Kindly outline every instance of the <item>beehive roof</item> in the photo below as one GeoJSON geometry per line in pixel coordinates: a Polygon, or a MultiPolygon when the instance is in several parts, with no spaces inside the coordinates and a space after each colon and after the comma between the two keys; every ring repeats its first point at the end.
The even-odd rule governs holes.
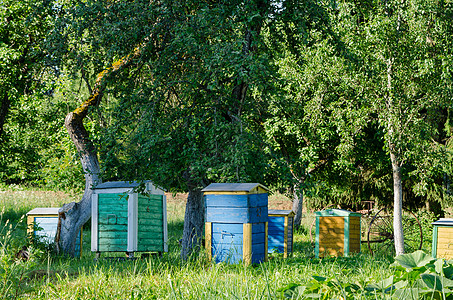
{"type": "Polygon", "coordinates": [[[136,188],[142,183],[146,184],[145,192],[153,194],[164,195],[165,191],[158,187],[154,186],[151,181],[147,180],[142,182],[136,181],[119,181],[105,182],[98,185],[94,188],[94,193],[98,194],[101,193],[112,193],[125,192],[129,192],[136,188]]]}
{"type": "Polygon", "coordinates": [[[34,208],[25,215],[58,215],[59,208],[34,208]]]}
{"type": "Polygon", "coordinates": [[[442,225],[453,226],[453,219],[451,218],[440,218],[440,219],[432,223],[434,225],[442,225]]]}
{"type": "Polygon", "coordinates": [[[326,210],[315,212],[315,215],[320,216],[361,216],[361,214],[357,212],[354,212],[342,209],[326,209],[326,210]]]}
{"type": "MultiPolygon", "coordinates": [[[[140,182],[134,181],[113,181],[111,182],[105,182],[100,184],[95,187],[95,189],[102,189],[121,188],[133,188],[139,186],[140,182]]],[[[146,183],[150,181],[148,181],[143,182],[146,183]]]]}
{"type": "Polygon", "coordinates": [[[291,210],[277,210],[269,209],[268,211],[268,215],[290,216],[289,217],[295,216],[295,213],[291,210]]]}
{"type": "Polygon", "coordinates": [[[256,189],[260,188],[268,192],[268,188],[261,184],[257,183],[212,183],[202,190],[202,192],[251,192],[256,189]]]}

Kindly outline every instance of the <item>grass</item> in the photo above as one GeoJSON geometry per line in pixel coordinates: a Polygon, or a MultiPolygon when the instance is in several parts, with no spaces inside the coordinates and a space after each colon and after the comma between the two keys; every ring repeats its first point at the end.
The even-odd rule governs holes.
{"type": "MultiPolygon", "coordinates": [[[[169,252],[160,257],[152,256],[148,258],[131,261],[116,261],[105,259],[96,260],[90,250],[89,225],[84,230],[83,256],[79,259],[70,259],[54,255],[39,248],[31,249],[31,259],[25,262],[14,259],[14,255],[27,241],[25,235],[25,220],[20,218],[34,207],[57,207],[65,203],[79,199],[76,195],[69,195],[59,192],[46,192],[35,190],[27,191],[0,191],[0,206],[4,209],[0,223],[0,299],[278,299],[283,297],[279,290],[292,284],[304,284],[313,280],[313,276],[332,278],[342,287],[351,282],[363,289],[355,294],[354,299],[364,299],[363,288],[369,283],[379,281],[392,275],[391,259],[371,257],[365,253],[347,258],[338,258],[316,259],[306,229],[312,222],[309,217],[304,218],[304,226],[300,231],[295,233],[294,255],[286,260],[278,255],[271,255],[268,262],[253,266],[217,264],[208,261],[203,251],[196,253],[186,262],[182,262],[179,255],[180,249],[178,241],[182,234],[185,201],[180,197],[168,197],[169,252]]],[[[290,201],[279,195],[270,197],[270,208],[290,209],[290,201]]],[[[339,298],[342,294],[341,287],[337,292],[339,298]]]]}

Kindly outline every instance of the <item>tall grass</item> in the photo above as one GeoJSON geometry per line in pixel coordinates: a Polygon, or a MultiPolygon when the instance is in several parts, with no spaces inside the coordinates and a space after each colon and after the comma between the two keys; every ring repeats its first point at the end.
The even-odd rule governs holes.
{"type": "MultiPolygon", "coordinates": [[[[280,289],[293,283],[302,284],[310,282],[314,276],[333,277],[341,283],[352,283],[362,286],[389,277],[393,271],[390,267],[391,261],[385,258],[373,258],[365,254],[344,258],[315,259],[306,228],[295,234],[295,255],[285,260],[279,255],[271,255],[268,262],[253,266],[217,264],[208,261],[203,250],[194,254],[188,261],[182,262],[180,258],[180,247],[178,242],[182,234],[184,211],[184,201],[169,197],[168,206],[169,252],[160,256],[152,256],[143,259],[120,261],[104,258],[96,260],[94,254],[90,252],[90,239],[89,230],[85,230],[84,237],[83,255],[79,260],[56,256],[40,248],[30,248],[31,257],[29,261],[16,260],[13,256],[21,246],[28,243],[25,237],[26,228],[21,216],[34,207],[59,206],[63,203],[73,201],[72,196],[35,191],[23,192],[0,192],[0,204],[5,207],[0,224],[1,239],[0,260],[0,299],[242,299],[278,299],[283,297],[280,289]]],[[[275,204],[275,208],[286,208],[287,200],[280,198],[274,201],[271,197],[270,207],[275,204]]],[[[354,298],[360,299],[364,296],[359,293],[354,298]]],[[[337,297],[342,295],[340,289],[337,297]]]]}

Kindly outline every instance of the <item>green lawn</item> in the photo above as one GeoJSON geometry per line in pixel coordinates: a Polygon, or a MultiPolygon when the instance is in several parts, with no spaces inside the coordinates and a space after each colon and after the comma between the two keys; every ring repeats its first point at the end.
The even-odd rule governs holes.
{"type": "MultiPolygon", "coordinates": [[[[182,262],[179,255],[180,247],[178,241],[181,237],[183,228],[184,202],[180,200],[169,198],[168,205],[169,251],[161,257],[156,256],[132,261],[120,261],[104,258],[96,261],[94,254],[90,252],[89,224],[84,228],[83,253],[81,259],[70,259],[53,255],[41,249],[31,249],[31,260],[25,262],[14,260],[14,255],[26,241],[25,233],[26,229],[25,222],[21,217],[32,208],[58,206],[66,202],[73,201],[77,196],[69,196],[63,193],[36,191],[2,191],[0,195],[0,205],[3,209],[1,225],[0,280],[0,297],[7,299],[189,299],[278,299],[284,297],[280,290],[285,288],[291,292],[292,287],[319,284],[318,295],[323,294],[330,299],[335,296],[351,299],[381,299],[384,295],[365,295],[365,288],[368,284],[381,281],[395,273],[394,268],[390,266],[393,259],[372,257],[365,253],[348,258],[316,259],[305,228],[295,234],[294,255],[286,260],[277,255],[271,256],[268,262],[247,267],[242,265],[215,264],[208,261],[203,251],[198,252],[187,262],[182,262]],[[353,292],[348,291],[353,287],[353,292]]],[[[288,205],[287,200],[271,196],[270,207],[283,208],[288,205]]],[[[312,221],[307,215],[303,222],[307,228],[312,221]]]]}

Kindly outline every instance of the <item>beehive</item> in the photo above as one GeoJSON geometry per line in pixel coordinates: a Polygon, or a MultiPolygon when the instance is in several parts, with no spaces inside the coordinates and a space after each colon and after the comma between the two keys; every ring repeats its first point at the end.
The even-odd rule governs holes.
{"type": "Polygon", "coordinates": [[[146,189],[139,193],[133,189],[138,187],[139,183],[135,182],[106,182],[95,187],[92,199],[91,250],[98,253],[103,252],[126,252],[129,254],[136,252],[168,252],[167,237],[166,197],[164,191],[155,187],[149,182],[146,183],[146,189]]]}
{"type": "Polygon", "coordinates": [[[316,257],[333,256],[348,256],[352,253],[360,253],[361,237],[360,220],[362,214],[339,209],[327,209],[327,210],[316,212],[316,230],[315,253],[316,257]]]}
{"type": "Polygon", "coordinates": [[[268,253],[283,253],[286,259],[293,251],[293,238],[294,212],[291,210],[268,210],[268,253]]]}
{"type": "Polygon", "coordinates": [[[433,228],[432,257],[436,258],[453,259],[453,219],[449,218],[440,218],[440,219],[433,223],[432,222],[433,228]]]}
{"type": "MultiPolygon", "coordinates": [[[[27,232],[29,236],[33,235],[38,237],[43,242],[50,244],[54,243],[55,237],[57,231],[58,223],[58,214],[59,208],[35,208],[27,213],[27,232]]],[[[75,256],[80,256],[81,254],[83,233],[81,228],[81,230],[77,237],[75,251],[75,256]]]]}
{"type": "Polygon", "coordinates": [[[257,183],[232,183],[228,184],[214,183],[202,190],[204,192],[206,213],[205,234],[205,245],[210,259],[214,258],[216,262],[237,263],[242,262],[246,264],[255,263],[259,263],[267,260],[268,195],[267,193],[268,189],[262,185],[257,183]]]}

